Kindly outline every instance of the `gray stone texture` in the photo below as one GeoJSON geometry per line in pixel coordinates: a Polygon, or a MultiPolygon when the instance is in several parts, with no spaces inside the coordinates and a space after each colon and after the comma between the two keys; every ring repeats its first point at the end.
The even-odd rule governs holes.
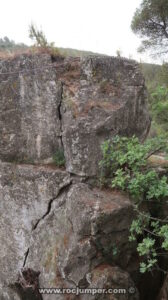
{"type": "Polygon", "coordinates": [[[0,158],[4,160],[11,161],[19,160],[27,162],[48,158],[61,146],[60,141],[60,126],[58,108],[60,101],[62,88],[61,83],[56,81],[56,75],[51,66],[51,60],[49,55],[36,56],[26,56],[18,57],[12,60],[0,61],[0,158]]]}
{"type": "Polygon", "coordinates": [[[127,195],[117,192],[90,187],[86,180],[88,176],[98,176],[98,165],[101,158],[100,144],[106,139],[118,134],[130,136],[136,134],[142,141],[148,133],[150,122],[146,104],[146,91],[143,78],[138,65],[133,61],[125,59],[109,57],[67,58],[58,57],[52,58],[46,54],[40,55],[25,55],[6,60],[0,60],[0,242],[0,300],[32,300],[41,299],[46,300],[105,299],[139,299],[138,292],[133,295],[102,295],[98,296],[86,295],[77,296],[71,295],[44,295],[40,299],[33,289],[38,283],[39,274],[39,287],[88,287],[113,288],[134,286],[128,270],[137,271],[137,264],[132,264],[132,259],[135,253],[135,244],[128,243],[129,228],[134,215],[133,206],[127,195]],[[48,163],[58,149],[63,149],[66,161],[66,168],[59,169],[53,164],[48,163]],[[36,278],[32,283],[29,277],[25,280],[24,276],[35,274],[36,278]],[[27,296],[30,291],[32,297],[27,296]]]}
{"type": "Polygon", "coordinates": [[[65,155],[67,163],[67,170],[72,173],[85,176],[95,176],[98,172],[98,162],[101,158],[100,146],[104,140],[117,134],[129,136],[136,135],[141,139],[144,139],[150,127],[150,121],[146,105],[146,90],[144,84],[144,80],[141,74],[138,64],[129,60],[111,57],[89,57],[80,61],[78,60],[70,61],[68,67],[68,71],[60,75],[63,83],[62,111],[62,120],[63,142],[65,151],[65,155]]]}
{"type": "Polygon", "coordinates": [[[63,147],[66,160],[66,166],[68,171],[75,174],[86,176],[95,176],[98,172],[98,162],[101,157],[100,145],[106,139],[118,134],[126,135],[130,136],[136,134],[139,138],[143,139],[146,135],[150,125],[150,121],[146,105],[146,91],[143,78],[138,65],[133,61],[125,59],[110,57],[90,57],[83,59],[75,58],[59,59],[52,63],[51,59],[49,55],[44,55],[26,56],[26,55],[12,60],[0,61],[0,76],[1,80],[0,87],[0,158],[9,161],[19,160],[28,162],[33,161],[40,161],[52,158],[57,149],[63,147]]]}
{"type": "Polygon", "coordinates": [[[37,225],[41,218],[43,218],[47,212],[50,204],[57,196],[64,186],[70,185],[70,179],[69,174],[64,171],[45,166],[18,165],[7,163],[1,163],[0,166],[0,239],[1,243],[0,252],[0,290],[3,286],[7,286],[16,282],[18,274],[24,265],[24,262],[29,245],[32,232],[37,225]]]}
{"type": "MultiPolygon", "coordinates": [[[[135,251],[135,245],[128,244],[129,227],[133,218],[133,207],[127,196],[119,193],[113,192],[102,191],[96,188],[90,189],[86,184],[80,183],[72,185],[67,192],[60,195],[53,203],[51,211],[46,218],[41,221],[32,235],[26,266],[31,269],[40,271],[40,286],[49,288],[56,287],[88,287],[90,282],[89,278],[96,267],[100,267],[108,263],[119,266],[126,270],[130,262],[135,251]],[[117,253],[114,253],[115,249],[117,249],[117,253]]],[[[57,295],[44,295],[43,300],[58,299],[65,299],[57,295]]],[[[96,299],[91,296],[87,295],[88,299],[96,299]]],[[[127,273],[126,277],[129,278],[129,274],[127,273]]],[[[104,287],[103,282],[100,286],[104,287]]]]}

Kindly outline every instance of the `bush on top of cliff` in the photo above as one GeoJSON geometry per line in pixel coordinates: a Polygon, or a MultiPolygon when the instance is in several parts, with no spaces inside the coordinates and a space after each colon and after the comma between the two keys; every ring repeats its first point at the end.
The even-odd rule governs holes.
{"type": "Polygon", "coordinates": [[[137,218],[132,223],[130,230],[130,241],[138,240],[138,244],[137,249],[138,253],[141,258],[140,271],[143,273],[155,269],[160,269],[160,265],[159,257],[165,254],[167,255],[168,247],[168,219],[163,218],[162,211],[166,204],[168,197],[168,180],[167,176],[159,174],[156,170],[149,166],[148,159],[152,154],[158,151],[168,151],[168,142],[166,137],[155,138],[148,140],[142,144],[139,141],[135,136],[129,138],[125,137],[115,136],[112,140],[108,140],[103,143],[102,148],[103,159],[100,163],[101,174],[100,179],[102,185],[108,186],[128,192],[132,199],[133,199],[137,218]],[[145,206],[145,211],[143,210],[145,206]]]}

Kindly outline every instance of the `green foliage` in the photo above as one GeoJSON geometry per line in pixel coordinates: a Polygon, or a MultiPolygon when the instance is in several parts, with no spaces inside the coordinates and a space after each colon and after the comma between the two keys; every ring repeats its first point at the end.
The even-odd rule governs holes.
{"type": "Polygon", "coordinates": [[[148,90],[148,100],[150,113],[152,117],[152,121],[151,132],[153,136],[155,135],[159,135],[165,132],[167,132],[168,128],[168,64],[164,63],[163,64],[162,66],[158,65],[146,64],[141,64],[141,69],[143,74],[145,78],[146,85],[148,90]]]}
{"type": "Polygon", "coordinates": [[[163,131],[167,131],[168,129],[168,88],[163,86],[158,85],[151,93],[150,98],[150,104],[152,116],[156,124],[159,124],[163,131]]]}
{"type": "Polygon", "coordinates": [[[150,270],[154,267],[157,267],[158,259],[160,254],[157,249],[159,244],[162,251],[168,251],[168,225],[166,220],[162,220],[157,217],[153,217],[152,212],[149,208],[152,200],[156,207],[161,204],[161,206],[168,197],[168,181],[166,176],[161,176],[154,170],[149,167],[147,160],[150,155],[160,150],[167,150],[167,140],[163,135],[159,138],[155,138],[148,140],[142,144],[139,142],[138,138],[134,136],[130,138],[117,136],[110,140],[105,141],[102,146],[102,150],[103,158],[100,163],[101,173],[100,179],[102,184],[128,192],[135,204],[136,218],[132,223],[130,230],[130,234],[129,241],[138,241],[137,251],[142,259],[140,266],[140,271],[145,272],[150,270]],[[143,212],[142,208],[145,203],[148,212],[143,212]]]}
{"type": "Polygon", "coordinates": [[[161,67],[160,65],[145,63],[140,63],[140,67],[143,74],[145,78],[145,81],[149,94],[160,84],[160,85],[164,83],[162,82],[161,77],[161,67]]]}
{"type": "Polygon", "coordinates": [[[155,267],[156,269],[158,266],[158,260],[159,256],[161,256],[165,254],[167,255],[168,254],[164,251],[168,251],[168,224],[164,224],[162,220],[153,221],[153,219],[151,215],[143,213],[141,213],[137,210],[138,215],[137,219],[133,221],[130,230],[130,235],[129,239],[130,241],[134,241],[140,238],[141,238],[141,242],[138,243],[137,250],[140,256],[142,256],[144,261],[143,260],[140,264],[140,272],[145,273],[143,272],[150,271],[155,267]]]}
{"type": "Polygon", "coordinates": [[[168,88],[168,63],[164,62],[163,63],[161,67],[160,67],[158,75],[160,80],[160,84],[168,88]]]}
{"type": "Polygon", "coordinates": [[[157,54],[161,54],[168,53],[168,0],[143,0],[140,6],[136,11],[132,20],[131,27],[134,33],[139,35],[141,37],[146,38],[142,42],[141,46],[139,50],[140,52],[153,48],[157,54]]]}
{"type": "Polygon", "coordinates": [[[60,149],[56,151],[53,157],[54,162],[56,166],[60,167],[65,165],[65,159],[63,150],[60,150],[60,149]]]}

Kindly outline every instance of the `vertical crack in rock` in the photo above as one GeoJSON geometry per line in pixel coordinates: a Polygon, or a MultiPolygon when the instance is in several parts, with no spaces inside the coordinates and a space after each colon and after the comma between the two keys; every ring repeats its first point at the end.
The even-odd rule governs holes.
{"type": "MultiPolygon", "coordinates": [[[[18,294],[21,300],[43,300],[42,296],[39,292],[39,281],[38,276],[39,278],[40,273],[39,271],[35,271],[29,268],[25,268],[30,250],[30,248],[28,248],[25,254],[23,265],[23,267],[20,272],[18,278],[17,282],[12,286],[13,288],[18,294]]],[[[51,199],[50,199],[46,213],[37,221],[33,228],[33,232],[36,229],[41,220],[43,220],[51,211],[53,201],[55,200],[68,190],[72,183],[72,181],[69,181],[71,182],[61,188],[57,196],[51,199]]]]}
{"type": "Polygon", "coordinates": [[[27,251],[26,251],[24,260],[23,265],[23,269],[25,267],[26,263],[29,253],[29,247],[27,251]]]}
{"type": "Polygon", "coordinates": [[[37,227],[38,225],[48,214],[49,216],[49,214],[51,211],[52,204],[54,200],[55,200],[60,196],[68,189],[69,189],[69,188],[72,183],[72,181],[69,181],[71,182],[61,188],[57,196],[51,199],[50,200],[48,204],[48,208],[45,214],[39,219],[38,220],[35,224],[33,228],[33,232],[37,227]]]}
{"type": "Polygon", "coordinates": [[[36,229],[40,221],[42,220],[50,213],[52,204],[53,202],[57,197],[55,197],[49,200],[49,201],[47,210],[45,214],[39,219],[37,221],[33,227],[33,231],[36,229]]]}
{"type": "Polygon", "coordinates": [[[62,115],[61,110],[62,106],[63,92],[63,84],[61,81],[61,89],[60,102],[58,106],[58,115],[60,122],[60,137],[61,145],[64,151],[64,148],[62,136],[62,115]]]}

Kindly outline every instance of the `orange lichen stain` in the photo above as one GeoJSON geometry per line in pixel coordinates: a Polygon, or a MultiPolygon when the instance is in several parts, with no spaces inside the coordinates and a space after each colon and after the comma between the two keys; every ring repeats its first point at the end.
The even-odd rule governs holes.
{"type": "Polygon", "coordinates": [[[109,94],[107,95],[112,94],[110,95],[115,96],[120,97],[121,93],[121,91],[119,87],[117,86],[112,85],[110,82],[106,81],[102,81],[100,84],[100,88],[99,89],[100,93],[105,94],[109,94]]]}
{"type": "Polygon", "coordinates": [[[46,260],[44,264],[44,268],[46,269],[46,272],[49,272],[52,266],[53,268],[53,265],[56,265],[57,258],[58,254],[58,250],[56,246],[54,250],[52,250],[52,249],[48,252],[46,260]]]}
{"type": "Polygon", "coordinates": [[[119,104],[113,104],[109,102],[105,101],[101,101],[91,100],[92,101],[88,101],[84,106],[80,112],[79,109],[78,104],[72,101],[71,102],[71,106],[73,113],[73,114],[75,118],[80,117],[86,117],[91,110],[95,108],[98,108],[103,109],[109,111],[114,111],[119,109],[123,106],[119,104]]]}
{"type": "Polygon", "coordinates": [[[66,235],[64,235],[63,243],[65,248],[67,248],[67,247],[69,243],[69,235],[64,234],[66,235]]]}
{"type": "Polygon", "coordinates": [[[113,104],[109,102],[105,101],[98,101],[100,102],[96,101],[92,100],[93,101],[88,102],[85,107],[84,109],[85,113],[86,113],[90,112],[88,111],[96,107],[106,109],[104,110],[108,109],[106,110],[113,110],[118,109],[122,106],[118,104],[113,104]]]}

